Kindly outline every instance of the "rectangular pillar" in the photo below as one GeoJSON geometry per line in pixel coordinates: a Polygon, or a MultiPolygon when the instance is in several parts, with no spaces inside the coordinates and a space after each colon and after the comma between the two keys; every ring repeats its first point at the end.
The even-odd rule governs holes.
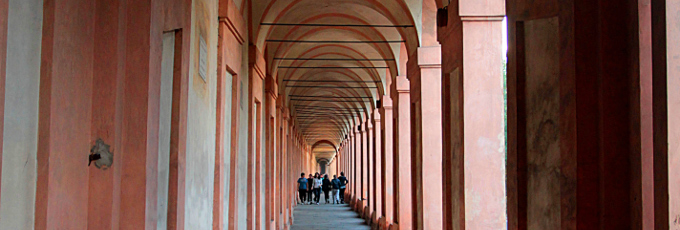
{"type": "Polygon", "coordinates": [[[420,69],[419,82],[412,82],[412,85],[419,85],[419,89],[411,94],[419,94],[420,98],[411,101],[417,101],[412,109],[416,129],[411,132],[417,140],[420,134],[420,143],[415,143],[414,162],[416,162],[414,179],[416,188],[416,199],[420,200],[418,207],[417,226],[426,229],[443,229],[443,181],[441,176],[433,176],[443,174],[442,166],[443,160],[442,154],[443,149],[442,103],[441,46],[431,46],[429,47],[419,47],[417,55],[418,65],[420,69]]]}
{"type": "Polygon", "coordinates": [[[398,93],[397,110],[397,133],[394,138],[396,146],[395,151],[395,186],[396,190],[395,195],[396,208],[395,212],[396,216],[395,222],[399,225],[399,229],[414,229],[412,219],[412,190],[411,186],[412,182],[411,173],[411,137],[410,84],[406,76],[398,76],[396,89],[398,93]]]}
{"type": "Polygon", "coordinates": [[[361,129],[360,145],[361,151],[361,192],[360,198],[362,207],[362,212],[368,204],[368,188],[369,184],[368,179],[369,170],[368,147],[369,135],[368,126],[368,122],[363,122],[361,129]]]}
{"type": "Polygon", "coordinates": [[[369,207],[365,215],[366,219],[370,219],[375,205],[374,188],[374,181],[373,176],[375,171],[374,164],[374,153],[373,149],[374,145],[374,130],[372,122],[370,116],[366,123],[366,140],[366,145],[367,165],[366,176],[367,180],[366,182],[367,186],[366,191],[366,202],[365,206],[369,207]]]}
{"type": "MultiPolygon", "coordinates": [[[[86,229],[88,220],[88,187],[89,169],[84,165],[86,154],[78,155],[73,153],[87,152],[94,142],[91,136],[91,121],[93,69],[94,32],[95,6],[94,1],[82,0],[78,1],[58,1],[44,5],[44,17],[42,47],[42,63],[40,67],[40,88],[37,163],[37,182],[35,206],[35,229],[86,229]],[[64,130],[69,131],[68,135],[64,135],[64,130]]],[[[145,141],[148,134],[144,130],[137,133],[145,141]]],[[[143,206],[136,209],[144,220],[143,206]]],[[[145,184],[138,180],[134,180],[143,188],[145,184]]],[[[146,156],[143,151],[138,151],[139,155],[146,156]]],[[[143,227],[144,221],[135,223],[143,227]]],[[[138,200],[145,202],[145,195],[138,200]]],[[[146,112],[145,107],[140,108],[141,112],[146,112]]],[[[148,87],[148,83],[139,87],[148,87]]],[[[7,60],[3,56],[2,63],[7,60]]],[[[143,159],[139,165],[144,165],[143,159]]],[[[139,143],[141,147],[146,144],[139,143]]]]}
{"type": "Polygon", "coordinates": [[[353,174],[353,180],[354,184],[352,194],[352,201],[356,203],[356,202],[360,201],[361,197],[361,158],[362,160],[361,153],[361,147],[360,143],[361,138],[361,134],[357,126],[354,130],[356,131],[352,137],[353,143],[353,154],[355,158],[354,163],[353,174]]]}
{"type": "Polygon", "coordinates": [[[388,96],[383,96],[382,101],[381,116],[382,124],[382,142],[380,148],[382,149],[381,162],[381,178],[382,182],[381,186],[382,210],[385,225],[380,227],[385,227],[395,220],[394,213],[394,165],[394,154],[393,147],[394,140],[393,113],[392,109],[393,109],[392,101],[388,96]]]}
{"type": "Polygon", "coordinates": [[[477,17],[463,17],[463,83],[464,149],[465,221],[465,227],[471,229],[506,229],[505,166],[504,128],[503,124],[504,102],[501,68],[489,68],[495,66],[502,67],[501,38],[502,17],[494,17],[481,19],[477,17]]]}
{"type": "Polygon", "coordinates": [[[382,216],[382,177],[381,179],[382,173],[382,133],[381,116],[380,109],[376,109],[373,114],[374,122],[373,145],[371,145],[373,166],[372,167],[372,198],[373,211],[374,213],[372,219],[374,226],[377,226],[377,219],[382,216]]]}
{"type": "MultiPolygon", "coordinates": [[[[659,182],[657,186],[657,208],[660,216],[666,217],[672,228],[678,228],[680,225],[680,194],[676,191],[680,191],[680,141],[680,119],[678,115],[680,112],[680,91],[677,87],[680,83],[680,60],[676,57],[680,57],[680,47],[678,47],[678,41],[680,41],[680,22],[676,19],[680,12],[680,1],[676,0],[666,0],[666,44],[664,44],[667,49],[666,83],[667,89],[667,112],[663,115],[667,116],[667,136],[658,142],[669,143],[666,155],[658,157],[657,178],[662,179],[667,175],[666,183],[659,182]],[[669,216],[660,213],[665,211],[664,202],[668,202],[669,216]],[[670,194],[667,198],[664,194],[670,194]]],[[[657,218],[656,226],[662,226],[666,223],[660,223],[661,218],[657,218]]],[[[662,75],[659,79],[663,79],[662,75]]]]}

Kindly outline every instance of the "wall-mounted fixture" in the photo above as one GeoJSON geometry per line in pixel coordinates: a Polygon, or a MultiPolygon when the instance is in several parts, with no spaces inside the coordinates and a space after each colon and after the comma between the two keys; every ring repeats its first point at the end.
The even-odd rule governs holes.
{"type": "Polygon", "coordinates": [[[104,170],[109,169],[113,162],[113,154],[110,150],[110,145],[106,144],[103,140],[99,138],[92,147],[90,151],[88,167],[94,161],[96,167],[104,170]]]}

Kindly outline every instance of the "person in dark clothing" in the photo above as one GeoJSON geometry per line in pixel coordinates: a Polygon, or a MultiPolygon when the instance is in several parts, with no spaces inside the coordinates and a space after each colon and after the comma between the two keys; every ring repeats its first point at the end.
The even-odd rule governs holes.
{"type": "Polygon", "coordinates": [[[307,191],[307,202],[310,204],[312,204],[314,200],[313,199],[313,188],[314,178],[312,174],[309,174],[309,178],[307,180],[308,184],[307,185],[308,190],[307,191]]]}
{"type": "Polygon", "coordinates": [[[340,181],[337,176],[338,175],[334,175],[334,179],[332,180],[331,181],[331,189],[332,187],[331,196],[332,201],[333,199],[333,204],[340,204],[339,194],[340,192],[340,181]]]}
{"type": "Polygon", "coordinates": [[[329,192],[331,189],[331,182],[329,179],[328,175],[325,175],[323,180],[322,183],[322,189],[324,193],[325,201],[326,205],[327,203],[328,205],[330,196],[329,197],[329,192]]]}
{"type": "Polygon", "coordinates": [[[299,196],[300,200],[304,205],[306,198],[305,200],[308,186],[308,182],[306,178],[305,177],[305,173],[301,173],[301,177],[298,179],[297,184],[298,182],[299,196]]]}
{"type": "Polygon", "coordinates": [[[349,180],[345,177],[344,172],[340,172],[341,176],[338,178],[340,181],[340,199],[342,203],[345,203],[344,196],[347,184],[349,184],[349,180]]]}

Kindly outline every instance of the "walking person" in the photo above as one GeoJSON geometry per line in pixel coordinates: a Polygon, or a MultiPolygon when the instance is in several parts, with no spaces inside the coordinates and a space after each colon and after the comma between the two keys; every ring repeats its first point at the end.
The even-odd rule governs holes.
{"type": "Polygon", "coordinates": [[[301,173],[301,177],[300,177],[297,182],[298,184],[298,188],[300,201],[303,205],[305,203],[307,192],[308,185],[308,181],[305,177],[305,173],[301,173]]]}
{"type": "Polygon", "coordinates": [[[332,189],[331,194],[331,198],[333,202],[333,204],[340,204],[340,200],[339,196],[340,190],[340,185],[341,183],[337,176],[337,175],[332,176],[334,177],[331,181],[331,187],[332,189]]]}
{"type": "Polygon", "coordinates": [[[322,189],[324,193],[325,203],[326,205],[327,203],[328,205],[330,196],[329,197],[329,192],[331,189],[331,182],[328,177],[328,175],[324,175],[324,178],[322,182],[322,189]]]}
{"type": "Polygon", "coordinates": [[[319,205],[319,202],[321,193],[322,181],[320,173],[319,175],[318,173],[316,177],[314,180],[314,192],[315,198],[314,202],[316,202],[316,205],[319,205]]]}
{"type": "Polygon", "coordinates": [[[342,203],[345,203],[344,196],[347,184],[349,184],[349,180],[345,177],[344,172],[340,172],[341,176],[338,178],[340,182],[340,199],[342,203]]]}
{"type": "Polygon", "coordinates": [[[313,196],[314,192],[313,191],[314,181],[314,177],[310,172],[309,177],[307,180],[308,184],[307,189],[308,187],[307,194],[307,201],[310,206],[313,202],[313,196]]]}

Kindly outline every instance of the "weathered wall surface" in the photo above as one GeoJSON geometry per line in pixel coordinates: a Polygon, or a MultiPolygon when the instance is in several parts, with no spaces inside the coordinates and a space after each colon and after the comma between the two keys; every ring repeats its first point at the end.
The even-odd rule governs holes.
{"type": "Polygon", "coordinates": [[[528,225],[528,229],[560,229],[560,168],[559,133],[559,54],[558,21],[556,17],[544,19],[530,20],[525,22],[526,56],[527,60],[526,65],[525,90],[526,117],[527,147],[528,198],[528,225]]]}
{"type": "Polygon", "coordinates": [[[0,229],[32,229],[34,220],[36,180],[36,163],[38,124],[38,104],[40,77],[41,40],[42,36],[43,0],[9,0],[7,51],[6,62],[6,88],[3,137],[2,176],[0,211],[0,229]]]}
{"type": "Polygon", "coordinates": [[[173,74],[175,47],[175,32],[167,32],[163,34],[163,45],[161,69],[161,75],[159,121],[159,145],[158,168],[158,199],[157,208],[158,215],[157,224],[157,229],[167,229],[168,192],[169,180],[171,131],[173,80],[173,74]]]}
{"type": "MultiPolygon", "coordinates": [[[[248,120],[249,122],[248,113],[248,98],[249,92],[248,83],[249,75],[244,74],[239,77],[240,82],[239,103],[239,115],[238,162],[238,177],[236,178],[238,186],[238,195],[239,201],[237,212],[239,213],[238,224],[238,229],[247,229],[247,221],[246,221],[248,201],[247,185],[252,182],[247,181],[248,169],[248,133],[249,127],[248,120]]],[[[248,50],[247,45],[242,47],[243,60],[247,60],[248,50]]],[[[242,67],[243,73],[247,73],[248,66],[248,62],[244,61],[242,67]]]]}
{"type": "Polygon", "coordinates": [[[218,26],[217,15],[217,0],[195,0],[193,1],[190,62],[188,115],[187,122],[186,178],[185,229],[212,229],[212,223],[214,172],[214,165],[216,121],[216,89],[217,31],[218,26]],[[201,67],[205,64],[204,76],[201,76],[201,67]],[[201,60],[200,55],[204,55],[207,60],[201,60]],[[205,47],[201,48],[201,43],[204,43],[205,47]],[[206,61],[206,63],[198,63],[202,61],[206,61]]]}
{"type": "Polygon", "coordinates": [[[232,102],[232,91],[233,77],[231,74],[227,73],[225,77],[225,83],[226,87],[224,89],[225,105],[226,111],[230,111],[225,113],[224,118],[225,123],[223,133],[223,139],[221,140],[225,146],[223,154],[224,160],[222,167],[224,167],[224,176],[220,178],[224,179],[224,187],[222,191],[224,192],[223,207],[224,207],[223,218],[223,229],[228,229],[229,221],[229,213],[233,211],[229,209],[230,205],[229,195],[231,190],[229,181],[230,181],[232,177],[230,168],[235,164],[231,162],[231,126],[232,116],[231,112],[232,102]]]}

